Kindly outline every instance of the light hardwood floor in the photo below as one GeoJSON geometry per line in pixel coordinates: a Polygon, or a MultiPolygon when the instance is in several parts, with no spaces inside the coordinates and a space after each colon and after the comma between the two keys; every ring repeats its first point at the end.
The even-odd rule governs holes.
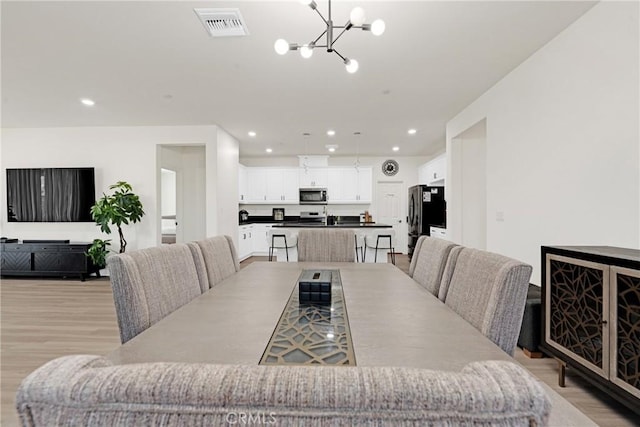
{"type": "MultiPolygon", "coordinates": [[[[120,344],[115,311],[108,278],[85,281],[46,279],[7,279],[0,282],[1,333],[0,338],[1,389],[0,426],[18,426],[18,419],[14,407],[15,392],[21,380],[32,371],[49,360],[67,354],[107,354],[120,344]]],[[[549,384],[599,425],[620,427],[640,425],[640,417],[592,387],[579,377],[568,371],[567,386],[563,389],[557,387],[557,374],[555,361],[551,359],[529,359],[518,349],[516,359],[543,381],[549,384]]],[[[398,255],[396,266],[406,272],[409,264],[406,256],[398,255]]],[[[242,263],[242,267],[256,260],[266,260],[266,257],[254,257],[242,263]]]]}

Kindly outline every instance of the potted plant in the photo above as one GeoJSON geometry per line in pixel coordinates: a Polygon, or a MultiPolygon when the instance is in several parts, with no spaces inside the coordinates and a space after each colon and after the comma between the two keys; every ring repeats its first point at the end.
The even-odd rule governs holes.
{"type": "Polygon", "coordinates": [[[107,234],[111,233],[111,225],[115,225],[118,231],[120,242],[120,253],[125,253],[127,242],[124,237],[122,229],[123,224],[135,223],[139,221],[145,213],[139,198],[132,190],[132,186],[128,183],[124,181],[119,181],[108,188],[114,192],[109,195],[105,194],[91,207],[91,214],[93,219],[100,227],[101,231],[107,234]]]}
{"type": "Polygon", "coordinates": [[[110,239],[105,240],[101,239],[94,239],[86,254],[87,256],[98,269],[102,269],[106,267],[106,257],[109,251],[108,247],[111,241],[110,239]]]}

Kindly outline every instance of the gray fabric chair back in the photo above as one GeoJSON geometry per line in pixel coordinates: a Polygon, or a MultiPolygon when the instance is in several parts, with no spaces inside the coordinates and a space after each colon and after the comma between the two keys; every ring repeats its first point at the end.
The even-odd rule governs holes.
{"type": "Polygon", "coordinates": [[[507,361],[489,361],[469,363],[459,372],[393,367],[291,366],[226,365],[174,363],[153,363],[113,365],[104,357],[81,355],[58,358],[45,364],[22,381],[16,397],[17,410],[24,426],[77,425],[108,426],[170,425],[193,426],[211,426],[239,424],[238,413],[260,418],[258,424],[334,426],[369,425],[457,425],[542,426],[547,424],[551,406],[549,399],[539,382],[522,367],[507,361]]]}
{"type": "Polygon", "coordinates": [[[442,239],[426,236],[421,236],[417,241],[410,265],[409,274],[413,279],[430,292],[436,296],[439,296],[440,283],[450,252],[457,244],[442,239]]]}
{"type": "Polygon", "coordinates": [[[202,286],[206,286],[207,278],[204,269],[197,269],[190,249],[184,244],[174,244],[144,249],[111,256],[108,260],[108,267],[122,344],[126,342],[202,293],[202,286]]]}
{"type": "Polygon", "coordinates": [[[475,249],[458,247],[451,250],[457,257],[454,266],[443,274],[442,286],[446,291],[445,304],[474,326],[506,352],[513,357],[521,325],[532,266],[501,255],[475,249]]]}
{"type": "Polygon", "coordinates": [[[347,229],[324,229],[320,230],[310,229],[302,229],[298,234],[298,261],[333,262],[355,262],[355,231],[347,229]]]}
{"type": "Polygon", "coordinates": [[[232,240],[230,236],[221,235],[194,242],[187,243],[193,255],[195,263],[199,264],[199,258],[203,261],[208,279],[208,284],[203,292],[219,283],[228,277],[239,271],[240,267],[236,250],[232,240]]]}

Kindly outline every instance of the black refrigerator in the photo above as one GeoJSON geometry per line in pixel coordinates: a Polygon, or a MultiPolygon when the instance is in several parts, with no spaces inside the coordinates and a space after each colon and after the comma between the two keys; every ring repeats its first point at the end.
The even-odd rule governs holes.
{"type": "Polygon", "coordinates": [[[421,235],[430,235],[430,227],[434,226],[446,228],[446,212],[445,189],[443,186],[435,186],[417,185],[408,188],[408,216],[407,220],[408,228],[408,252],[409,260],[411,260],[416,243],[418,239],[421,235]]]}

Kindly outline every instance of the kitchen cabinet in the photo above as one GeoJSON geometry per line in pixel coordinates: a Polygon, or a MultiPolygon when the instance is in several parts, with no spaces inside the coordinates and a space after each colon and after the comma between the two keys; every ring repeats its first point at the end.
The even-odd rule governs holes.
{"type": "Polygon", "coordinates": [[[253,248],[253,242],[252,238],[253,230],[253,225],[239,225],[238,246],[238,257],[240,261],[241,261],[247,258],[251,255],[253,248]]]}
{"type": "Polygon", "coordinates": [[[299,173],[298,168],[283,168],[282,171],[283,182],[282,187],[282,197],[283,195],[282,204],[299,204],[299,173]]]}
{"type": "Polygon", "coordinates": [[[328,168],[324,167],[310,167],[306,168],[299,168],[299,188],[326,188],[328,185],[328,168]]]}
{"type": "Polygon", "coordinates": [[[266,203],[267,189],[266,172],[264,168],[257,168],[249,167],[247,170],[247,198],[246,203],[254,204],[261,203],[266,203]]]}
{"type": "Polygon", "coordinates": [[[430,227],[430,236],[442,239],[447,239],[446,229],[445,228],[437,227],[430,227]]]}
{"type": "MultiPolygon", "coordinates": [[[[542,323],[543,337],[542,350],[556,358],[621,402],[632,408],[640,408],[640,365],[637,358],[640,353],[640,305],[640,250],[600,246],[571,246],[549,247],[542,246],[542,323]]],[[[560,383],[564,384],[564,376],[562,368],[560,374],[560,383]]]]}
{"type": "Polygon", "coordinates": [[[238,256],[240,261],[241,261],[251,256],[266,256],[268,253],[269,242],[268,241],[268,235],[273,225],[272,223],[267,223],[263,224],[239,225],[238,246],[238,256]]]}
{"type": "Polygon", "coordinates": [[[368,167],[361,167],[357,169],[353,167],[333,167],[328,169],[328,204],[367,204],[371,203],[372,197],[372,169],[368,167]]]}
{"type": "Polygon", "coordinates": [[[255,204],[298,204],[298,168],[273,168],[247,167],[247,198],[240,203],[255,204]]]}
{"type": "Polygon", "coordinates": [[[239,203],[245,203],[247,199],[247,168],[243,165],[240,164],[239,167],[238,187],[239,193],[239,203]]]}
{"type": "Polygon", "coordinates": [[[446,154],[443,154],[420,166],[418,170],[418,183],[420,184],[434,186],[440,186],[444,185],[446,177],[446,154]]]}
{"type": "Polygon", "coordinates": [[[252,244],[252,255],[259,256],[264,256],[268,255],[268,251],[269,245],[268,238],[269,232],[272,228],[274,224],[253,224],[253,230],[251,234],[252,244]]]}

